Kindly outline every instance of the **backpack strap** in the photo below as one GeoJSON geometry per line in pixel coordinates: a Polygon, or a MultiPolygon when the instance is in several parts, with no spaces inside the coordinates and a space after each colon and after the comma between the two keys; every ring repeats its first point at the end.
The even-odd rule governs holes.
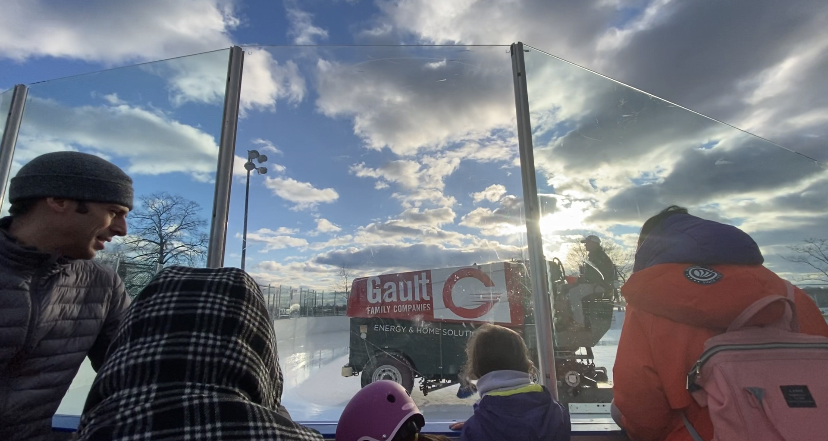
{"type": "Polygon", "coordinates": [[[799,332],[799,325],[797,313],[794,300],[795,294],[793,285],[786,281],[787,295],[784,297],[780,295],[766,296],[756,301],[745,309],[731,324],[727,330],[727,332],[735,331],[743,328],[749,320],[753,318],[756,314],[772,303],[780,301],[785,303],[786,306],[784,315],[773,325],[782,329],[794,332],[799,332]]]}
{"type": "Polygon", "coordinates": [[[682,416],[684,424],[691,437],[694,441],[704,441],[704,440],[689,421],[685,412],[682,409],[682,416]]]}

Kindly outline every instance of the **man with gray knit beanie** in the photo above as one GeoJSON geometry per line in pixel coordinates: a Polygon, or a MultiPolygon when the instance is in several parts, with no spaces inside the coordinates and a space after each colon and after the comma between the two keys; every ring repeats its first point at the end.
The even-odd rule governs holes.
{"type": "Polygon", "coordinates": [[[126,216],[133,206],[132,179],[115,165],[94,155],[76,152],[56,152],[39,156],[21,168],[9,185],[10,216],[0,219],[0,386],[0,437],[3,441],[53,439],[50,421],[85,357],[89,358],[96,371],[103,363],[109,345],[129,304],[122,281],[113,271],[91,260],[116,236],[124,236],[127,232],[126,216]]]}

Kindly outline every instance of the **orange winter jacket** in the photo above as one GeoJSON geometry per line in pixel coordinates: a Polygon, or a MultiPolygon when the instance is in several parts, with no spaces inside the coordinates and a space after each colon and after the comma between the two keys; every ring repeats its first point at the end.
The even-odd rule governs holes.
{"type": "MultiPolygon", "coordinates": [[[[684,408],[689,419],[706,441],[713,437],[712,424],[706,409],[699,406],[686,389],[686,376],[701,354],[706,340],[723,332],[742,311],[759,298],[772,295],[785,295],[786,288],[782,279],[762,265],[715,265],[707,267],[722,275],[717,281],[707,284],[695,283],[685,275],[685,270],[695,265],[678,263],[662,263],[635,272],[621,290],[628,304],[614,368],[614,402],[623,415],[622,425],[632,440],[692,441],[683,424],[681,412],[684,408]]],[[[828,324],[811,298],[797,288],[795,301],[802,333],[828,336],[828,324]]],[[[757,315],[749,325],[771,324],[783,315],[784,305],[775,302],[757,315]]]]}

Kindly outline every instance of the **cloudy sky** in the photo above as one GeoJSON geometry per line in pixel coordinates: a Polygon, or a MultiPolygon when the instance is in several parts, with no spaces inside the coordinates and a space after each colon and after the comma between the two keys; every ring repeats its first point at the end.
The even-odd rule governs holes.
{"type": "MultiPolygon", "coordinates": [[[[547,257],[564,257],[570,244],[584,234],[596,234],[623,247],[631,248],[642,221],[670,203],[682,204],[704,217],[734,223],[751,233],[761,245],[769,266],[790,277],[805,281],[808,268],[785,261],[789,246],[806,238],[827,236],[828,178],[825,167],[808,158],[828,163],[828,4],[821,0],[704,2],[599,0],[572,2],[477,0],[355,0],[255,1],[209,0],[120,2],[93,0],[83,2],[22,0],[6,5],[0,18],[0,91],[21,83],[32,84],[13,169],[42,152],[70,149],[92,152],[111,159],[133,175],[139,195],[166,190],[200,202],[206,219],[211,210],[228,47],[241,44],[246,50],[226,265],[239,265],[244,191],[242,162],[249,148],[268,155],[266,176],[251,176],[248,268],[261,282],[329,290],[340,285],[339,267],[356,276],[521,258],[525,253],[525,230],[509,44],[518,40],[532,46],[526,56],[538,185],[542,196],[544,245],[547,257]],[[699,114],[736,126],[788,149],[704,117],[699,114]],[[200,55],[121,68],[196,53],[200,55]],[[562,60],[602,73],[605,78],[562,60]]],[[[0,106],[7,105],[9,92],[0,96],[0,106]]]]}

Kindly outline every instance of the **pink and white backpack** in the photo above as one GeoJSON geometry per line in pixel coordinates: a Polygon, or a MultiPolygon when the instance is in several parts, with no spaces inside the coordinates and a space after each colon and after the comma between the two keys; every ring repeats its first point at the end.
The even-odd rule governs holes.
{"type": "MultiPolygon", "coordinates": [[[[828,439],[828,338],[797,333],[799,329],[792,285],[787,281],[787,297],[769,296],[756,301],[741,313],[724,333],[707,340],[702,354],[688,376],[687,388],[702,407],[708,407],[714,428],[714,441],[809,441],[828,439]],[[777,301],[786,304],[786,312],[776,324],[762,327],[745,327],[746,323],[765,307],[777,301]]],[[[685,425],[695,441],[704,441],[684,416],[685,425]]]]}

